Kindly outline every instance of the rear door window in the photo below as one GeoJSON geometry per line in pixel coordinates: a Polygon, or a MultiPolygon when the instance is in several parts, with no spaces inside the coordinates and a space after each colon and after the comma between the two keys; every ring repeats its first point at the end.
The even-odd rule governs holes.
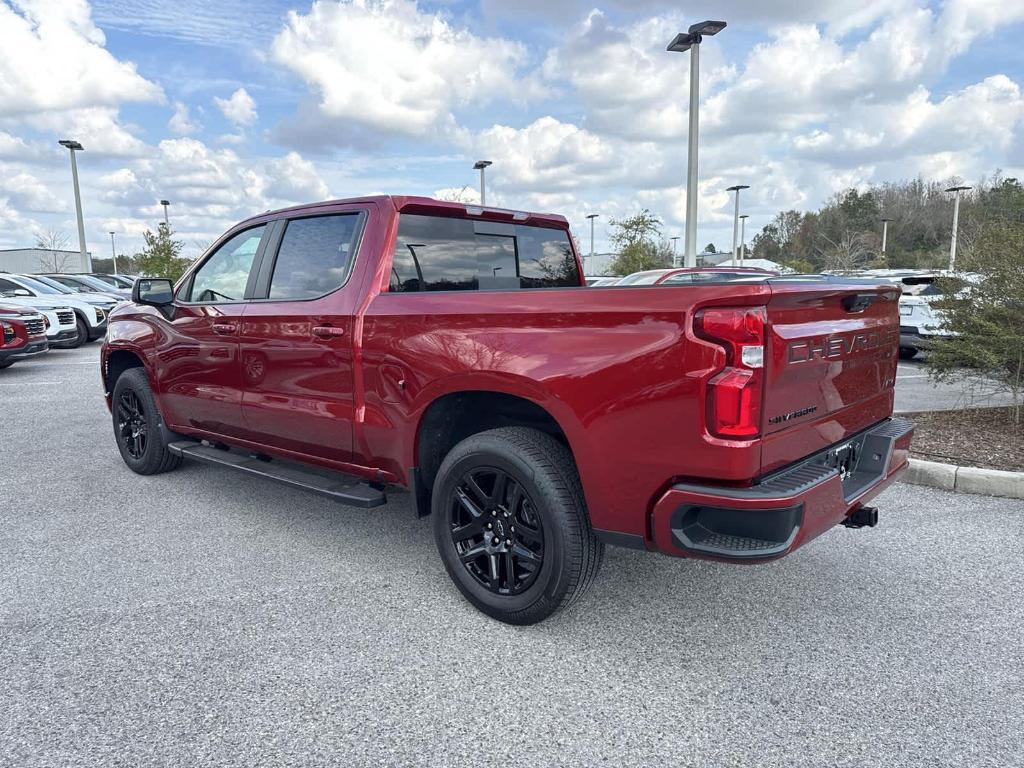
{"type": "Polygon", "coordinates": [[[389,290],[393,292],[464,290],[500,290],[529,288],[580,287],[579,269],[566,231],[532,226],[410,214],[401,214],[393,259],[389,290]]]}
{"type": "Polygon", "coordinates": [[[363,216],[359,212],[288,220],[278,252],[270,285],[269,298],[273,300],[296,300],[316,298],[336,290],[345,282],[351,266],[363,216]]]}

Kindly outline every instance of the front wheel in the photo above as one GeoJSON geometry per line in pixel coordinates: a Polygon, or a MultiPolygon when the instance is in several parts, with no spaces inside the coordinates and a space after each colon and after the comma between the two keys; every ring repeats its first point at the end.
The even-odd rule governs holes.
{"type": "Polygon", "coordinates": [[[112,415],[116,443],[126,465],[134,472],[144,475],[158,474],[177,468],[182,459],[170,452],[162,425],[162,421],[144,369],[131,367],[116,380],[112,398],[112,415]]]}
{"type": "Polygon", "coordinates": [[[460,442],[445,458],[435,480],[432,502],[435,541],[447,571],[464,596],[481,611],[503,622],[522,625],[537,623],[578,599],[592,583],[602,561],[604,546],[593,535],[572,453],[554,438],[533,428],[510,427],[481,432],[460,442]]]}
{"type": "Polygon", "coordinates": [[[899,347],[899,355],[900,359],[907,360],[913,359],[917,355],[918,351],[916,348],[908,347],[899,347]]]}

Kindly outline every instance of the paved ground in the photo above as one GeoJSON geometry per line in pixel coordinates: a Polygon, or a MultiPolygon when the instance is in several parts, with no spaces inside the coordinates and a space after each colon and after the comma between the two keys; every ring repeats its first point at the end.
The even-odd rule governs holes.
{"type": "Polygon", "coordinates": [[[835,530],[779,564],[749,567],[707,564],[613,549],[589,599],[546,624],[512,629],[473,611],[449,584],[433,548],[427,522],[412,519],[405,495],[375,511],[352,511],[295,491],[196,464],[153,479],[134,476],[119,460],[100,395],[93,347],[51,355],[0,373],[0,766],[206,765],[360,765],[1011,766],[1024,761],[1024,503],[897,486],[881,497],[882,524],[872,531],[835,530]]]}
{"type": "Polygon", "coordinates": [[[968,386],[957,382],[936,384],[929,379],[928,370],[923,360],[899,362],[897,374],[897,385],[895,403],[896,412],[912,412],[930,410],[956,410],[973,407],[993,407],[1012,404],[1012,399],[1007,392],[994,392],[994,388],[976,385],[968,386]]]}

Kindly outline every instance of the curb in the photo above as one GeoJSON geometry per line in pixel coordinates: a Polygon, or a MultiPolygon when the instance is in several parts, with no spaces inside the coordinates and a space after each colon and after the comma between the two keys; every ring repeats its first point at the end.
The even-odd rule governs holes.
{"type": "Polygon", "coordinates": [[[932,487],[955,492],[1024,499],[1024,472],[1013,472],[954,465],[911,458],[907,470],[901,479],[907,483],[932,487]]]}

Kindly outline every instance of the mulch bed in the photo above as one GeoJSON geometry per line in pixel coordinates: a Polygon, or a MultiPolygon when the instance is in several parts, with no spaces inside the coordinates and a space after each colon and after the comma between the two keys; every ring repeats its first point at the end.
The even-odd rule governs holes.
{"type": "Polygon", "coordinates": [[[915,423],[916,428],[911,451],[912,456],[927,460],[953,464],[1011,471],[1024,471],[1024,424],[1013,424],[1013,408],[981,408],[956,411],[938,411],[901,414],[915,423]]]}

